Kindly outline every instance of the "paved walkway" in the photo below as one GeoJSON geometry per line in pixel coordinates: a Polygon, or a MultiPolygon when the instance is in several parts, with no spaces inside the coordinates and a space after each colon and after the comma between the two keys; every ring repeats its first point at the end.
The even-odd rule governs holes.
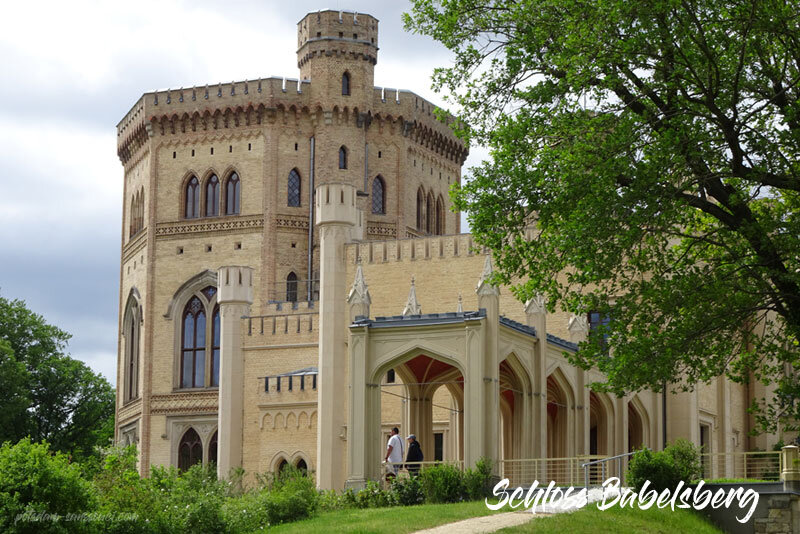
{"type": "Polygon", "coordinates": [[[540,517],[545,514],[538,513],[534,516],[528,509],[524,511],[510,512],[472,518],[439,526],[434,528],[419,531],[414,534],[446,534],[450,533],[469,534],[490,533],[504,528],[516,526],[526,523],[536,517],[540,517]]]}

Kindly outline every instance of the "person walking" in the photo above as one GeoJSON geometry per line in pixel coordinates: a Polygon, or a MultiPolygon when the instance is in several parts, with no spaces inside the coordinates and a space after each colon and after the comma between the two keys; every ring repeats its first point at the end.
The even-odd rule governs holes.
{"type": "Polygon", "coordinates": [[[424,459],[423,453],[421,447],[414,434],[410,434],[407,439],[408,443],[408,451],[406,461],[406,468],[411,476],[416,476],[419,472],[421,465],[414,462],[422,462],[424,459]]]}
{"type": "Polygon", "coordinates": [[[404,452],[402,440],[399,434],[399,428],[393,427],[390,437],[388,441],[386,453],[384,461],[390,463],[390,471],[389,476],[396,476],[403,461],[404,452]]]}

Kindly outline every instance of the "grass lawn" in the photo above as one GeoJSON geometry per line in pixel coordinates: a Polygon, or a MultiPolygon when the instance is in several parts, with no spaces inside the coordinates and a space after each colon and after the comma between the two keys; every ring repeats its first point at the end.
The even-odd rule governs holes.
{"type": "Polygon", "coordinates": [[[705,480],[705,484],[726,483],[762,483],[769,482],[774,483],[778,483],[781,481],[761,479],[731,478],[719,478],[717,479],[713,479],[705,480]]]}
{"type": "Polygon", "coordinates": [[[348,509],[321,513],[314,518],[276,526],[269,530],[281,534],[315,532],[336,533],[378,533],[397,534],[411,532],[469,518],[510,511],[506,508],[496,512],[491,512],[481,500],[451,504],[427,504],[410,507],[396,507],[372,509],[348,509]]]}
{"type": "Polygon", "coordinates": [[[682,509],[659,509],[655,507],[642,511],[638,507],[621,509],[618,505],[603,511],[598,510],[596,504],[592,504],[579,511],[548,516],[539,515],[532,521],[521,526],[503,529],[498,532],[509,534],[514,533],[559,534],[566,532],[600,532],[604,534],[612,533],[663,534],[685,533],[700,534],[719,534],[723,532],[694,511],[682,509]]]}

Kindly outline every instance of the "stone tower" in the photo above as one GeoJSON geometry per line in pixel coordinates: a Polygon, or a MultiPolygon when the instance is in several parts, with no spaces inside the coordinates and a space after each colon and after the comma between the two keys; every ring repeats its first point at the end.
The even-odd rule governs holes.
{"type": "Polygon", "coordinates": [[[343,107],[358,108],[364,111],[371,104],[374,90],[374,67],[377,61],[378,20],[370,15],[339,11],[322,11],[306,15],[298,24],[298,48],[297,55],[301,78],[310,81],[329,95],[336,95],[331,103],[343,107]],[[346,75],[349,79],[349,91],[344,91],[343,79],[346,75]]]}

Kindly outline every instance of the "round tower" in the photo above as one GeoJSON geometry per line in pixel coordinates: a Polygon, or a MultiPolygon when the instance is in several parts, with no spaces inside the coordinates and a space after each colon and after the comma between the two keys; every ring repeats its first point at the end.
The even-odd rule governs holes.
{"type": "Polygon", "coordinates": [[[374,66],[377,62],[378,20],[369,15],[346,11],[326,10],[307,14],[298,24],[298,66],[302,79],[308,79],[325,94],[330,96],[334,104],[338,103],[343,107],[363,107],[370,102],[374,84],[374,66]]]}

